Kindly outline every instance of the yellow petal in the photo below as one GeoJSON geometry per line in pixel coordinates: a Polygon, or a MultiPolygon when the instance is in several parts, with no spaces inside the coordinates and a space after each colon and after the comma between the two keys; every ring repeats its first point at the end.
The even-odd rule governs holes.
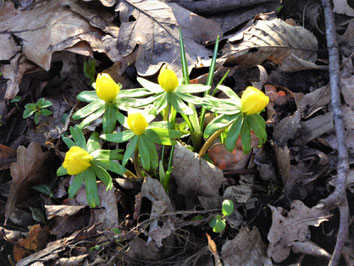
{"type": "Polygon", "coordinates": [[[140,113],[131,113],[133,114],[129,114],[127,119],[127,123],[130,129],[137,135],[141,135],[145,132],[145,128],[149,125],[148,124],[144,116],[140,113]]]}
{"type": "Polygon", "coordinates": [[[101,75],[101,73],[97,75],[96,82],[96,90],[97,96],[106,102],[112,102],[116,97],[119,92],[120,88],[120,86],[113,80],[109,74],[103,73],[101,75]]]}
{"type": "Polygon", "coordinates": [[[269,101],[269,97],[265,95],[262,91],[254,87],[250,86],[246,88],[246,89],[243,93],[241,99],[241,111],[247,115],[250,115],[260,113],[267,105],[269,101]]]}
{"type": "Polygon", "coordinates": [[[159,75],[158,78],[158,82],[161,87],[167,92],[171,92],[175,90],[178,86],[178,80],[177,76],[174,71],[164,66],[161,70],[159,75]]]}
{"type": "Polygon", "coordinates": [[[91,164],[92,156],[85,150],[80,147],[76,146],[72,146],[66,154],[63,164],[63,167],[68,171],[66,172],[70,175],[75,175],[80,173],[84,171],[89,167],[91,166],[91,164]]]}

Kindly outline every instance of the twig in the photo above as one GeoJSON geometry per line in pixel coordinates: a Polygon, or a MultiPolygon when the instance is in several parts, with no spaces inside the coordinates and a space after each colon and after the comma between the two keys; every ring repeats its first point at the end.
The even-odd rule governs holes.
{"type": "Polygon", "coordinates": [[[213,14],[221,12],[236,10],[242,7],[249,7],[258,4],[276,2],[271,0],[240,0],[236,1],[224,0],[214,0],[194,1],[178,0],[174,0],[170,2],[174,2],[183,7],[189,10],[198,14],[213,14]]]}
{"type": "Polygon", "coordinates": [[[344,244],[346,240],[348,231],[348,222],[349,212],[346,194],[347,177],[349,169],[349,164],[345,133],[341,105],[339,85],[339,74],[340,68],[338,44],[337,46],[334,18],[330,1],[328,0],[320,0],[324,9],[324,14],[326,29],[327,46],[329,57],[329,72],[331,92],[331,101],[333,112],[333,118],[335,126],[335,131],[337,139],[338,157],[336,187],[332,194],[325,199],[320,201],[318,207],[324,208],[325,207],[330,208],[335,206],[339,206],[340,216],[340,223],[337,238],[336,245],[331,259],[329,265],[333,266],[338,265],[344,244]]]}

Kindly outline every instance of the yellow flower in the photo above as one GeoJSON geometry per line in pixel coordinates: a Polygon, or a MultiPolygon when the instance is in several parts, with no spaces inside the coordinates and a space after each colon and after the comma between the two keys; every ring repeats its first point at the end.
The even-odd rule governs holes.
{"type": "Polygon", "coordinates": [[[158,77],[158,82],[161,87],[167,92],[171,92],[175,90],[177,88],[178,84],[178,80],[177,76],[173,70],[169,69],[166,66],[162,67],[162,68],[158,77]]]}
{"type": "Polygon", "coordinates": [[[141,135],[145,132],[145,128],[149,125],[148,124],[144,116],[140,113],[133,113],[128,115],[127,122],[130,129],[137,135],[141,135]]]}
{"type": "Polygon", "coordinates": [[[109,74],[104,73],[100,74],[97,75],[96,84],[96,90],[97,96],[106,102],[112,102],[116,97],[119,92],[120,88],[120,86],[113,80],[109,74]]]}
{"type": "Polygon", "coordinates": [[[75,175],[80,173],[84,171],[89,167],[91,166],[91,163],[92,157],[88,152],[81,148],[77,146],[72,146],[66,154],[63,164],[63,166],[67,171],[67,173],[71,175],[75,175]]]}
{"type": "Polygon", "coordinates": [[[256,114],[262,111],[267,105],[269,101],[269,97],[265,95],[262,91],[254,87],[250,86],[246,88],[246,89],[243,93],[241,99],[241,108],[242,112],[248,115],[256,114]]]}

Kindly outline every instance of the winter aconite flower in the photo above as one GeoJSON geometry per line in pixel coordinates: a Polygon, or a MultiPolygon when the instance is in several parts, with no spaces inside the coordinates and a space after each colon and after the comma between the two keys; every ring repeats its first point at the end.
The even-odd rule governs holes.
{"type": "Polygon", "coordinates": [[[131,113],[133,114],[129,114],[127,119],[127,123],[130,129],[137,135],[142,135],[145,131],[145,130],[148,125],[148,124],[144,116],[140,113],[131,113]]]}
{"type": "Polygon", "coordinates": [[[120,86],[113,80],[109,74],[103,73],[101,73],[97,75],[96,84],[96,92],[98,97],[106,102],[112,102],[116,97],[120,90],[120,86]]]}
{"type": "Polygon", "coordinates": [[[269,97],[265,95],[262,91],[254,87],[250,86],[246,88],[246,89],[243,93],[241,99],[241,111],[247,115],[251,115],[259,113],[266,107],[269,101],[269,97]]]}
{"type": "Polygon", "coordinates": [[[72,175],[76,175],[84,171],[91,166],[91,161],[93,157],[85,150],[77,146],[72,146],[66,154],[64,161],[63,166],[67,171],[68,174],[72,175]]]}
{"type": "Polygon", "coordinates": [[[174,71],[164,66],[161,70],[159,75],[158,78],[158,82],[161,87],[168,93],[174,91],[178,86],[179,85],[177,76],[174,71]]]}

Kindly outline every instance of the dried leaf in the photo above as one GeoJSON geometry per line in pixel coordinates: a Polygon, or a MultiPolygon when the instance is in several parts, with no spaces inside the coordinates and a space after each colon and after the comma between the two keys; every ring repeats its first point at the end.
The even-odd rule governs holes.
{"type": "Polygon", "coordinates": [[[354,10],[353,5],[349,6],[348,2],[351,0],[333,0],[333,11],[336,13],[340,14],[344,14],[348,16],[354,16],[354,10]]]}
{"type": "Polygon", "coordinates": [[[225,266],[229,266],[238,265],[247,266],[260,265],[269,266],[273,265],[271,260],[266,256],[266,246],[263,242],[260,235],[259,231],[256,226],[250,231],[247,227],[243,227],[239,232],[235,238],[231,240],[226,240],[222,247],[221,256],[225,266]]]}
{"type": "Polygon", "coordinates": [[[327,210],[322,210],[315,208],[309,208],[300,201],[296,200],[292,202],[291,207],[286,216],[284,216],[285,210],[281,207],[268,206],[272,209],[272,225],[267,237],[270,243],[268,247],[268,256],[272,258],[277,263],[284,261],[290,254],[292,244],[296,241],[306,242],[312,237],[308,226],[314,226],[318,227],[321,223],[328,220],[331,215],[327,210]]]}
{"type": "Polygon", "coordinates": [[[179,35],[178,27],[181,27],[183,33],[189,70],[199,58],[207,60],[212,53],[201,44],[207,41],[216,39],[217,35],[221,35],[221,30],[219,25],[215,22],[199,16],[185,9],[174,3],[167,3],[157,0],[144,1],[138,0],[126,0],[119,3],[116,10],[120,12],[120,18],[122,23],[120,27],[118,39],[118,48],[122,56],[125,57],[132,53],[137,45],[139,44],[135,66],[139,75],[147,76],[155,74],[160,68],[163,63],[167,63],[176,73],[181,74],[180,60],[179,35]],[[130,21],[133,16],[135,21],[130,21]]]}
{"type": "Polygon", "coordinates": [[[209,234],[206,233],[206,234],[208,241],[208,248],[209,250],[212,254],[214,258],[215,266],[221,266],[223,265],[220,260],[217,250],[217,248],[216,244],[212,239],[209,234]]]}
{"type": "Polygon", "coordinates": [[[215,196],[219,194],[219,188],[224,181],[224,177],[222,171],[210,163],[203,159],[199,158],[197,154],[192,152],[177,142],[175,149],[173,160],[173,166],[172,177],[174,178],[177,185],[178,194],[188,197],[186,198],[201,196],[215,196]]]}
{"type": "Polygon", "coordinates": [[[74,256],[73,256],[69,258],[60,258],[59,261],[58,260],[60,266],[68,266],[79,265],[83,265],[82,263],[84,259],[88,256],[90,255],[88,254],[82,254],[84,255],[74,256]]]}
{"type": "MultiPolygon", "coordinates": [[[[303,143],[304,145],[313,140],[328,132],[334,130],[333,115],[330,111],[324,115],[319,115],[314,117],[314,118],[304,121],[301,122],[302,134],[303,143]]],[[[350,116],[347,118],[350,119],[350,116]]]]}
{"type": "Polygon", "coordinates": [[[241,204],[246,204],[251,197],[254,184],[254,175],[240,175],[239,185],[235,186],[230,186],[225,189],[223,196],[225,198],[231,199],[235,202],[241,204]]]}
{"type": "Polygon", "coordinates": [[[36,252],[40,250],[46,246],[48,240],[50,235],[48,231],[49,231],[47,227],[42,228],[39,223],[35,225],[30,227],[28,235],[26,239],[20,239],[14,247],[14,248],[13,252],[15,261],[17,262],[23,258],[34,252],[36,252]]]}
{"type": "Polygon", "coordinates": [[[300,122],[301,119],[301,115],[300,111],[296,111],[293,115],[286,117],[279,122],[274,128],[274,130],[273,137],[274,143],[281,147],[283,147],[287,145],[288,140],[294,138],[295,136],[298,132],[301,127],[300,122]]]}
{"type": "Polygon", "coordinates": [[[354,169],[353,169],[349,171],[347,178],[347,188],[352,192],[350,193],[354,193],[354,169]]]}
{"type": "Polygon", "coordinates": [[[331,256],[327,251],[320,247],[316,244],[310,241],[306,241],[302,242],[301,241],[297,241],[292,244],[292,251],[295,253],[300,253],[308,255],[320,257],[324,257],[329,259],[332,257],[331,256]]]}
{"type": "Polygon", "coordinates": [[[262,64],[266,60],[270,60],[280,65],[279,70],[287,72],[294,72],[307,69],[323,69],[327,67],[314,64],[317,58],[317,41],[314,35],[303,27],[297,26],[292,26],[279,19],[274,19],[267,21],[260,20],[255,24],[243,32],[243,41],[238,44],[230,44],[225,50],[223,57],[226,59],[225,64],[240,64],[250,66],[262,64]]]}
{"type": "Polygon", "coordinates": [[[36,184],[41,182],[43,178],[43,172],[44,170],[43,165],[50,154],[47,152],[42,152],[41,146],[37,143],[31,142],[27,148],[20,146],[17,150],[17,162],[11,164],[10,170],[13,181],[11,185],[10,194],[7,201],[5,215],[5,223],[9,218],[15,223],[20,223],[21,217],[17,217],[15,213],[16,205],[27,197],[32,185],[36,184]]]}
{"type": "Polygon", "coordinates": [[[16,152],[13,148],[0,144],[0,170],[8,169],[9,168],[11,163],[15,161],[16,161],[16,152]]]}

